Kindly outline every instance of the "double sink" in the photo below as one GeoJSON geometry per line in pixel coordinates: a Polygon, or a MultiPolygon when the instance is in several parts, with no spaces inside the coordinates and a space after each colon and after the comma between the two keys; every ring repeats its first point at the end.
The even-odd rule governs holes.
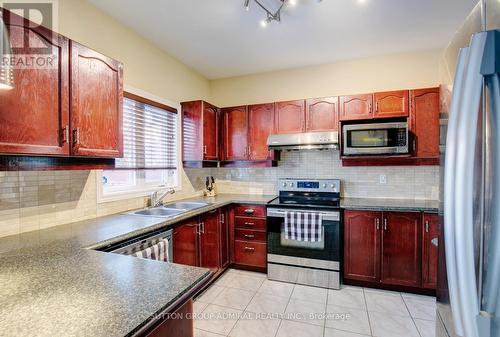
{"type": "Polygon", "coordinates": [[[155,207],[153,207],[136,211],[126,213],[132,215],[145,216],[150,216],[155,217],[168,218],[173,217],[192,210],[204,207],[210,204],[203,202],[177,202],[173,203],[155,207]]]}

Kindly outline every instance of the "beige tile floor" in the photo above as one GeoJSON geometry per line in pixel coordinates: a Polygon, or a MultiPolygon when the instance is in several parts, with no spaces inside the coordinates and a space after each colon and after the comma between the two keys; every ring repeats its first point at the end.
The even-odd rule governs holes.
{"type": "Polygon", "coordinates": [[[330,290],[267,280],[265,274],[229,269],[206,291],[195,300],[194,310],[197,315],[195,322],[195,337],[218,337],[222,336],[239,337],[360,337],[364,336],[385,337],[434,337],[435,312],[436,308],[435,298],[411,294],[357,287],[345,286],[340,290],[330,290]]]}

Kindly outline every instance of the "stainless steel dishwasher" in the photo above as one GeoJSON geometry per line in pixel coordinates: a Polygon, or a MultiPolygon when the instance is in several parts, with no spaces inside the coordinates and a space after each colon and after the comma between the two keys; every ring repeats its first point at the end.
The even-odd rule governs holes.
{"type": "Polygon", "coordinates": [[[103,251],[119,254],[141,257],[141,251],[142,252],[152,252],[151,256],[144,255],[142,257],[167,262],[172,262],[173,256],[173,230],[170,229],[166,231],[164,230],[145,234],[101,249],[103,251]],[[155,254],[155,250],[161,245],[162,249],[164,244],[167,252],[166,256],[159,254],[155,254]]]}

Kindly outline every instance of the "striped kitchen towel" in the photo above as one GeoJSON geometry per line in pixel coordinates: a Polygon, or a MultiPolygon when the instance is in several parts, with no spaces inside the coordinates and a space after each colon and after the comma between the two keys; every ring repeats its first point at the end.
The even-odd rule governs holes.
{"type": "Polygon", "coordinates": [[[133,255],[136,257],[155,260],[160,261],[169,262],[169,243],[166,239],[161,239],[155,244],[150,247],[144,249],[136,252],[133,255]]]}
{"type": "Polygon", "coordinates": [[[285,238],[289,240],[315,242],[320,242],[322,239],[322,218],[320,213],[312,212],[299,212],[287,211],[285,215],[285,238]]]}

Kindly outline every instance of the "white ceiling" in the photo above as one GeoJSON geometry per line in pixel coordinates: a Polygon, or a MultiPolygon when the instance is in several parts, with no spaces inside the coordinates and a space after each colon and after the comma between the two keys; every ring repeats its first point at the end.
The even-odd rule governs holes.
{"type": "MultiPolygon", "coordinates": [[[[246,12],[243,7],[244,0],[89,0],[96,6],[162,48],[167,52],[210,79],[214,79],[310,65],[330,63],[341,60],[404,52],[444,48],[478,0],[322,0],[298,0],[298,5],[283,12],[281,23],[273,23],[263,29],[259,23],[265,16],[252,0],[250,12],[246,12]]],[[[268,2],[278,0],[262,0],[268,2]]]]}

